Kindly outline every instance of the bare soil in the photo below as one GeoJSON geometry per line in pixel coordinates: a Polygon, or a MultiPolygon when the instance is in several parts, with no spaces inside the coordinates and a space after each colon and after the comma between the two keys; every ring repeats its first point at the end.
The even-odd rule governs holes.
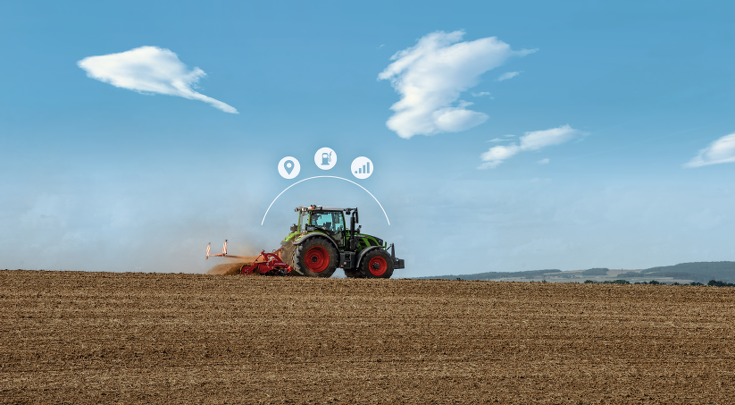
{"type": "Polygon", "coordinates": [[[731,403],[735,397],[735,288],[406,280],[325,279],[168,274],[0,271],[0,401],[6,403],[487,403],[731,403]]]}

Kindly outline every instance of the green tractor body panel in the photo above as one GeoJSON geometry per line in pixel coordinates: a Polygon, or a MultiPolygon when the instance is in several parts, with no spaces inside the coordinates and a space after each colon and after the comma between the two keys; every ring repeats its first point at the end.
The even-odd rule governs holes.
{"type": "MultiPolygon", "coordinates": [[[[312,262],[304,258],[310,252],[303,252],[303,246],[310,246],[317,241],[327,244],[336,251],[339,256],[339,262],[331,265],[343,268],[347,277],[374,277],[389,278],[394,269],[401,269],[405,267],[403,259],[395,259],[394,245],[389,245],[380,238],[359,232],[361,227],[354,228],[359,220],[357,208],[337,208],[317,206],[298,207],[294,210],[299,213],[298,222],[291,227],[291,232],[282,241],[282,257],[285,262],[295,267],[297,274],[316,276],[308,269],[312,262]],[[300,270],[299,264],[303,264],[307,270],[300,270]],[[346,215],[351,219],[347,226],[346,215]]],[[[323,246],[314,248],[313,263],[322,262],[326,256],[318,250],[324,250],[323,246]]]]}

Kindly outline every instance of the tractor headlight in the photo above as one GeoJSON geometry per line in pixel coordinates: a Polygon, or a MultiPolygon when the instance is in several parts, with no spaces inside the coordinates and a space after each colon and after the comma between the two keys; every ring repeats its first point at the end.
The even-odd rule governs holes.
{"type": "Polygon", "coordinates": [[[384,246],[384,242],[383,240],[379,238],[375,238],[379,246],[384,246]]]}

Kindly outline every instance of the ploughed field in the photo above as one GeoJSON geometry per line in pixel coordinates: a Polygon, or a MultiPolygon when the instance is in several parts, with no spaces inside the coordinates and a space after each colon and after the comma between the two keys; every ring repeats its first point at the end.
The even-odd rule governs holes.
{"type": "Polygon", "coordinates": [[[0,401],[8,403],[417,403],[588,403],[592,402],[731,403],[735,397],[735,289],[711,287],[401,280],[323,279],[169,274],[0,271],[0,401]]]}

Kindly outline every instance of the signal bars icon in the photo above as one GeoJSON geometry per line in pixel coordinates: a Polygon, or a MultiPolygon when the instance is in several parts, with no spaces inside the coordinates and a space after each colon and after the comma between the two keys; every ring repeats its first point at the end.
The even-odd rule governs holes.
{"type": "Polygon", "coordinates": [[[355,173],[358,174],[370,174],[370,166],[371,166],[370,162],[368,162],[365,164],[360,168],[357,169],[359,170],[355,173]]]}
{"type": "Polygon", "coordinates": [[[374,169],[374,165],[370,159],[364,156],[361,156],[355,159],[354,159],[351,165],[351,170],[354,176],[359,179],[365,179],[371,176],[374,169]]]}

